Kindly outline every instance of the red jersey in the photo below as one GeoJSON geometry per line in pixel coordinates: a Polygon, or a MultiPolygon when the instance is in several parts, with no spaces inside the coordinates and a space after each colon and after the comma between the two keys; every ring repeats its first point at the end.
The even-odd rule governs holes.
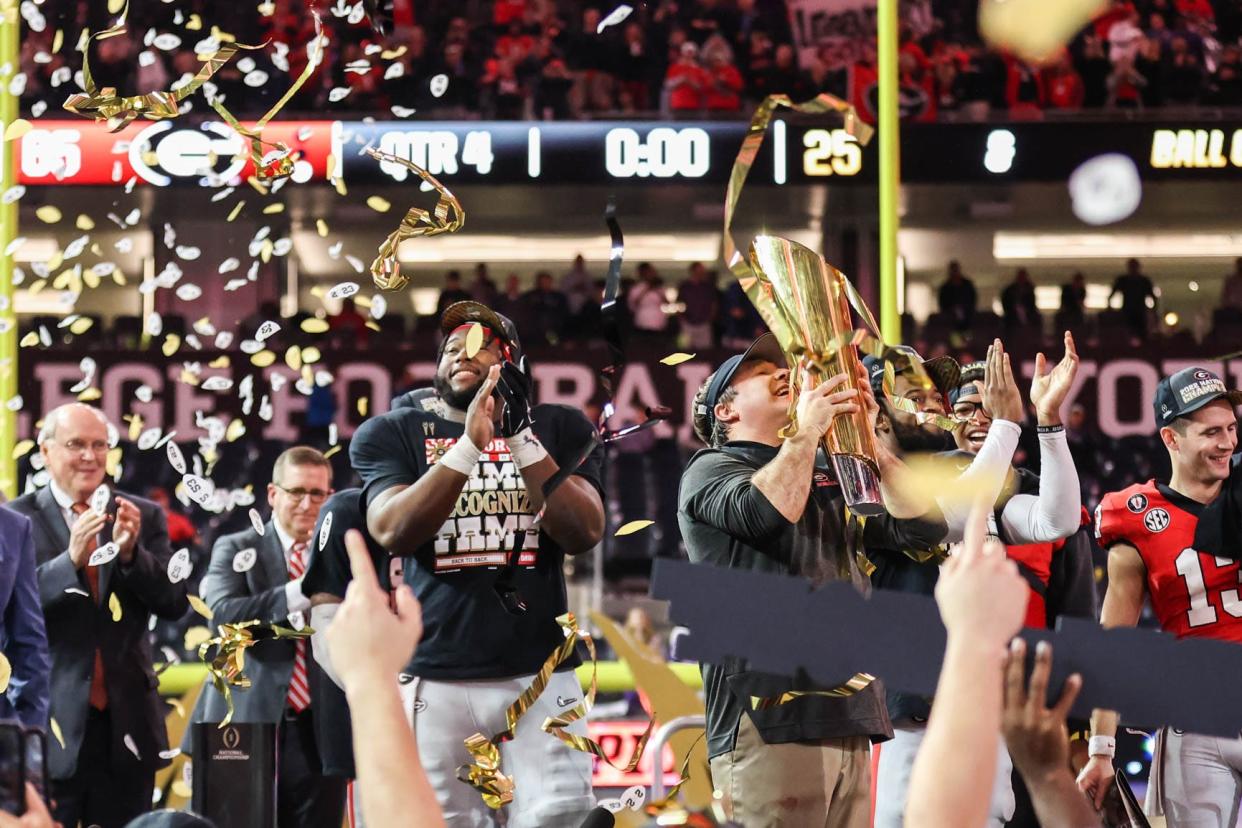
{"type": "Polygon", "coordinates": [[[1193,542],[1202,505],[1152,481],[1105,495],[1096,511],[1096,534],[1104,550],[1122,542],[1137,549],[1146,567],[1147,589],[1162,629],[1179,637],[1203,637],[1242,643],[1242,577],[1238,561],[1214,556],[1210,551],[1195,550],[1193,542]]]}

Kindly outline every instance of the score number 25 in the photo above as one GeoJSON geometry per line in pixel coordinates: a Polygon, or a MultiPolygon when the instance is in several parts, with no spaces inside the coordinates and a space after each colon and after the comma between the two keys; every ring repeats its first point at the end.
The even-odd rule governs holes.
{"type": "Polygon", "coordinates": [[[862,159],[861,149],[853,136],[843,129],[810,129],[803,134],[803,142],[805,149],[803,156],[803,173],[808,176],[827,176],[831,175],[852,176],[860,172],[862,159]]]}

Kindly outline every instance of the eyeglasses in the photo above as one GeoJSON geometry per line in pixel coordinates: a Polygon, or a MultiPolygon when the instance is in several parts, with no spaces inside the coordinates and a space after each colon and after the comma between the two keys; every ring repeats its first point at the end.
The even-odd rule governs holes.
{"type": "Polygon", "coordinates": [[[80,454],[85,451],[89,451],[93,454],[97,455],[106,454],[110,445],[105,441],[99,441],[87,442],[83,440],[73,439],[59,444],[72,454],[80,454]]]}
{"type": "Polygon", "coordinates": [[[273,483],[274,486],[284,492],[295,500],[299,502],[305,498],[309,498],[310,502],[317,505],[323,503],[332,492],[316,489],[309,490],[300,488],[289,489],[278,484],[273,483]]]}
{"type": "Polygon", "coordinates": [[[953,406],[953,414],[958,418],[964,420],[968,420],[972,419],[981,412],[986,415],[981,402],[959,402],[953,406]]]}

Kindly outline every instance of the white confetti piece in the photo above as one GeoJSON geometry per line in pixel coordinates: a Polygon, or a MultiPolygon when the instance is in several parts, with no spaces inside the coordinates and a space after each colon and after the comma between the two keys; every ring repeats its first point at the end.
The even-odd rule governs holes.
{"type": "Polygon", "coordinates": [[[144,430],[140,435],[137,442],[137,447],[143,451],[152,449],[159,440],[161,433],[161,429],[157,427],[153,427],[144,430]]]}
{"type": "Polygon", "coordinates": [[[14,185],[6,190],[0,197],[0,203],[7,205],[15,202],[21,198],[26,192],[25,186],[21,185],[14,185]]]}
{"type": "Polygon", "coordinates": [[[208,480],[197,475],[187,474],[182,477],[182,482],[189,497],[201,506],[207,503],[211,498],[214,491],[214,485],[208,480]]]}
{"type": "Polygon", "coordinates": [[[109,563],[119,555],[119,546],[114,542],[109,542],[97,548],[91,555],[88,561],[88,566],[100,566],[109,563]]]}
{"type": "Polygon", "coordinates": [[[626,4],[620,4],[597,24],[597,34],[601,33],[607,28],[618,24],[624,21],[633,11],[633,7],[626,4]]]}
{"type": "Polygon", "coordinates": [[[292,249],[292,240],[288,238],[281,238],[274,243],[272,252],[274,256],[279,257],[287,255],[292,249]]]}
{"type": "Polygon", "coordinates": [[[170,559],[167,569],[167,575],[170,582],[175,584],[187,579],[191,573],[192,566],[189,548],[182,548],[175,553],[170,559]]]}
{"type": "Polygon", "coordinates": [[[432,95],[437,98],[443,96],[447,90],[449,82],[449,77],[445,74],[438,74],[430,79],[429,86],[432,95]]]}
{"type": "Polygon", "coordinates": [[[247,73],[253,71],[257,65],[253,57],[245,56],[236,61],[236,65],[237,69],[244,73],[247,73]]]}
{"type": "Polygon", "coordinates": [[[223,274],[236,270],[240,265],[240,261],[234,257],[230,257],[221,263],[218,269],[218,273],[223,274]]]}
{"type": "Polygon", "coordinates": [[[5,402],[5,407],[10,411],[20,411],[23,406],[23,398],[21,395],[17,395],[5,402]]]}
{"type": "Polygon", "coordinates": [[[89,498],[88,505],[91,510],[101,515],[105,514],[106,512],[110,497],[110,491],[105,483],[96,488],[89,498]]]}
{"type": "Polygon", "coordinates": [[[364,269],[364,265],[362,261],[353,255],[346,254],[345,259],[357,273],[362,273],[364,269]]]}
{"type": "Polygon", "coordinates": [[[149,50],[144,50],[138,54],[138,64],[143,67],[148,67],[156,63],[157,58],[155,54],[149,50]]]}
{"type": "Polygon", "coordinates": [[[280,330],[281,326],[277,323],[270,320],[262,322],[255,335],[255,341],[260,343],[264,342],[280,330]]]}
{"type": "Polygon", "coordinates": [[[265,527],[263,519],[257,510],[253,508],[249,510],[249,516],[252,526],[260,536],[265,536],[265,527]]]}
{"type": "Polygon", "coordinates": [[[196,260],[201,254],[200,247],[179,245],[175,249],[176,256],[186,260],[196,260]]]}
{"type": "Polygon", "coordinates": [[[347,87],[336,87],[330,90],[328,98],[331,103],[339,102],[349,95],[351,90],[347,87]]]}
{"type": "Polygon", "coordinates": [[[221,331],[216,335],[214,344],[217,349],[224,350],[229,348],[232,343],[234,338],[234,333],[227,331],[221,331]]]}
{"type": "Polygon", "coordinates": [[[252,355],[264,349],[263,344],[253,339],[248,339],[240,342],[239,349],[244,353],[248,355],[252,355]]]}
{"type": "Polygon", "coordinates": [[[333,519],[333,512],[328,512],[324,517],[320,530],[318,540],[318,549],[321,553],[326,545],[327,541],[330,536],[333,519]]]}
{"type": "Polygon", "coordinates": [[[371,317],[376,320],[383,318],[387,310],[387,300],[381,295],[377,294],[371,297],[371,304],[369,312],[371,317]]]}
{"type": "Polygon", "coordinates": [[[393,105],[389,108],[393,115],[399,118],[407,118],[416,113],[416,109],[397,105],[393,105]]]}
{"type": "Polygon", "coordinates": [[[65,590],[65,594],[71,594],[78,595],[89,598],[90,594],[84,590],[80,588],[76,587],[70,587],[65,590]]]}
{"type": "Polygon", "coordinates": [[[166,445],[166,451],[169,462],[179,475],[186,475],[187,469],[184,457],[180,449],[176,443],[170,441],[166,445]]]}
{"type": "Polygon", "coordinates": [[[333,300],[341,299],[352,296],[358,292],[360,288],[358,283],[354,282],[343,282],[332,287],[326,294],[326,298],[333,300]]]}
{"type": "Polygon", "coordinates": [[[193,301],[201,297],[203,291],[199,286],[192,283],[184,283],[177,287],[175,293],[177,297],[183,301],[188,302],[193,301]]]}
{"type": "Polygon", "coordinates": [[[292,629],[299,631],[303,629],[306,625],[305,615],[301,610],[288,614],[288,620],[292,629]]]}
{"type": "Polygon", "coordinates": [[[143,384],[138,387],[135,391],[136,398],[145,403],[149,403],[153,398],[153,392],[149,385],[143,384]]]}
{"type": "Polygon", "coordinates": [[[232,567],[235,572],[239,573],[243,573],[252,569],[257,559],[257,551],[253,548],[246,548],[236,553],[232,561],[232,567]]]}
{"type": "Polygon", "coordinates": [[[135,757],[137,759],[141,760],[141,757],[134,740],[130,734],[126,733],[123,737],[123,742],[125,746],[135,757]]]}
{"type": "Polygon", "coordinates": [[[389,80],[404,76],[404,65],[398,62],[394,62],[389,65],[385,71],[383,76],[384,80],[389,80]]]}
{"type": "Polygon", "coordinates": [[[236,278],[230,280],[226,283],[224,288],[225,292],[233,292],[245,286],[248,282],[248,280],[243,278],[236,278]]]}
{"type": "Polygon", "coordinates": [[[181,748],[173,748],[168,750],[160,751],[158,755],[162,760],[170,760],[182,754],[181,748]]]}
{"type": "Polygon", "coordinates": [[[152,312],[146,318],[145,329],[148,334],[153,337],[157,337],[163,332],[162,317],[158,312],[152,312]]]}
{"type": "Polygon", "coordinates": [[[244,84],[252,88],[259,88],[265,85],[269,78],[267,72],[260,70],[256,70],[246,74],[243,79],[244,84]]]}
{"type": "Polygon", "coordinates": [[[203,381],[201,388],[207,391],[226,391],[233,387],[233,381],[227,377],[219,376],[212,376],[203,381]]]}
{"type": "Polygon", "coordinates": [[[1082,221],[1091,225],[1105,225],[1120,221],[1130,216],[1139,206],[1142,196],[1142,184],[1138,169],[1131,157],[1118,153],[1109,153],[1091,159],[1079,166],[1070,176],[1068,184],[1074,214],[1082,221]]]}

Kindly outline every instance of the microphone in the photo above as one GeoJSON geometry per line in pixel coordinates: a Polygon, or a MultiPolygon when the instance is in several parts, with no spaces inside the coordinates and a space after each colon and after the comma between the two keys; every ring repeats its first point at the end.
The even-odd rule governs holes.
{"type": "Polygon", "coordinates": [[[615,824],[615,815],[604,807],[596,807],[589,812],[585,820],[579,828],[612,828],[615,824]]]}

